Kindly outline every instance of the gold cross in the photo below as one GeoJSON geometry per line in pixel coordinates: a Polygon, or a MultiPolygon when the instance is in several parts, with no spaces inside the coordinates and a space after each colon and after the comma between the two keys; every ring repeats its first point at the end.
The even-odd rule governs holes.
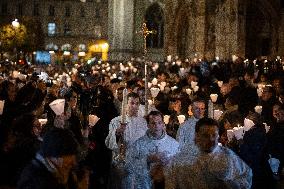
{"type": "Polygon", "coordinates": [[[154,34],[158,33],[154,30],[150,31],[152,30],[148,30],[147,25],[145,22],[142,24],[142,30],[136,33],[141,33],[143,35],[144,43],[144,56],[146,56],[147,52],[147,47],[146,40],[148,35],[153,34],[154,34]]]}
{"type": "Polygon", "coordinates": [[[145,71],[145,115],[148,115],[148,87],[147,70],[147,63],[146,59],[147,49],[146,39],[148,35],[152,34],[156,34],[157,32],[153,30],[153,31],[148,30],[147,25],[145,22],[142,25],[142,30],[135,33],[139,33],[143,35],[144,42],[143,46],[144,44],[144,55],[145,71]]]}

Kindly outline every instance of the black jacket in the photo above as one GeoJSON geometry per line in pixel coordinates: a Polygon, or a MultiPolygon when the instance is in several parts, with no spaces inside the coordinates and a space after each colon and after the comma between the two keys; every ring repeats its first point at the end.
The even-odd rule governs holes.
{"type": "Polygon", "coordinates": [[[67,187],[59,183],[58,181],[53,174],[49,171],[47,169],[41,162],[35,159],[23,170],[23,171],[20,178],[18,182],[17,188],[20,189],[67,189],[67,187]]]}

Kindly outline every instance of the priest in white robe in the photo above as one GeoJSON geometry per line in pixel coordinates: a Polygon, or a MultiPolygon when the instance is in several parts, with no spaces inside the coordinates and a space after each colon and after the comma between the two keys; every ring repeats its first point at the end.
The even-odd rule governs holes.
{"type": "Polygon", "coordinates": [[[168,168],[166,176],[166,189],[238,189],[250,189],[252,182],[252,170],[233,152],[229,149],[218,145],[218,126],[217,122],[209,118],[204,118],[197,121],[195,132],[196,132],[195,139],[196,146],[198,147],[198,151],[192,152],[193,151],[184,150],[173,158],[171,164],[168,168]]]}
{"type": "Polygon", "coordinates": [[[124,174],[125,170],[124,169],[124,158],[125,154],[120,154],[122,150],[119,142],[121,138],[123,142],[123,151],[127,151],[133,144],[136,140],[145,135],[148,128],[146,120],[142,117],[138,117],[139,97],[136,93],[131,93],[127,95],[126,125],[121,123],[121,116],[116,117],[112,119],[109,125],[109,133],[105,141],[106,146],[113,152],[113,173],[114,173],[113,177],[116,177],[115,181],[111,179],[112,184],[114,184],[113,188],[126,188],[124,183],[126,182],[124,178],[128,178],[124,174]],[[118,162],[116,160],[119,155],[121,159],[122,157],[122,161],[118,162]],[[121,183],[117,183],[117,181],[120,182],[121,183]],[[119,166],[116,164],[120,164],[119,166]]]}
{"type": "Polygon", "coordinates": [[[137,140],[127,153],[126,158],[126,167],[129,175],[128,184],[128,189],[148,189],[155,188],[154,185],[164,185],[164,170],[165,166],[169,163],[170,159],[178,152],[178,142],[173,138],[167,135],[165,131],[165,125],[163,121],[163,116],[160,112],[156,111],[151,111],[147,117],[148,127],[149,128],[144,136],[137,140]]]}
{"type": "Polygon", "coordinates": [[[192,104],[192,110],[193,116],[184,122],[179,128],[177,132],[177,142],[178,140],[180,147],[178,148],[182,149],[185,146],[189,147],[191,144],[194,149],[195,127],[197,121],[205,116],[206,106],[204,101],[202,100],[196,99],[198,100],[194,100],[192,104]]]}

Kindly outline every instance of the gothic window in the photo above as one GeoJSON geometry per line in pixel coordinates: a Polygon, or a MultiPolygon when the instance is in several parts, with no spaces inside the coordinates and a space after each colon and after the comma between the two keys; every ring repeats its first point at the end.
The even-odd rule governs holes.
{"type": "Polygon", "coordinates": [[[146,12],[145,18],[147,26],[149,30],[154,30],[155,32],[155,34],[151,34],[147,36],[146,43],[147,43],[147,47],[152,48],[163,48],[164,42],[164,14],[162,9],[158,3],[155,3],[149,7],[146,12]]]}
{"type": "Polygon", "coordinates": [[[67,6],[65,8],[65,15],[66,17],[70,17],[70,8],[71,7],[67,6]]]}
{"type": "Polygon", "coordinates": [[[48,36],[54,36],[56,32],[56,24],[54,23],[48,23],[48,36]]]}
{"type": "Polygon", "coordinates": [[[49,16],[55,16],[55,7],[52,5],[50,5],[49,8],[49,16]]]}

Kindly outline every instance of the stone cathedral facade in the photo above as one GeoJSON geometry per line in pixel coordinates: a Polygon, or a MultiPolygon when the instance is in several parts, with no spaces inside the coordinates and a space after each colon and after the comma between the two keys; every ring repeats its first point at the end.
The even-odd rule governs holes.
{"type": "Polygon", "coordinates": [[[147,36],[148,57],[158,60],[163,60],[166,55],[178,56],[182,58],[192,58],[194,57],[212,60],[217,56],[221,59],[229,59],[234,55],[245,58],[254,58],[264,56],[272,58],[279,56],[284,56],[284,3],[280,0],[109,0],[108,15],[108,37],[111,49],[110,54],[110,59],[126,59],[133,56],[140,56],[143,52],[143,37],[138,33],[144,20],[150,30],[155,30],[155,34],[147,36]]]}

